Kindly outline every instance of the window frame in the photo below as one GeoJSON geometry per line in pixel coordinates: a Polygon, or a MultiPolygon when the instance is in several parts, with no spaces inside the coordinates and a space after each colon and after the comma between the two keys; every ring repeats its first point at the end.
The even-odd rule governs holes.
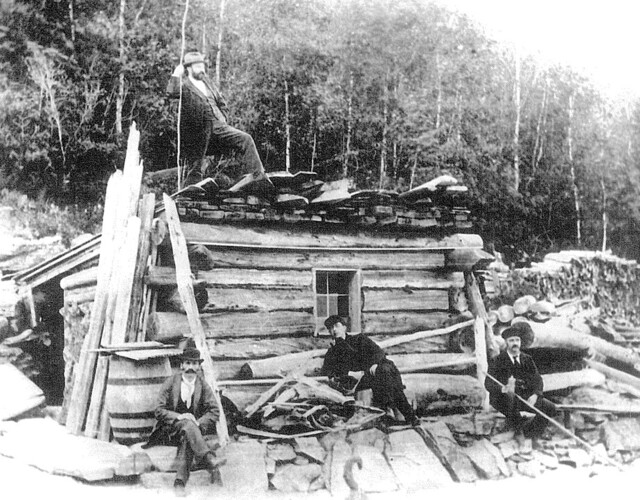
{"type": "Polygon", "coordinates": [[[331,335],[326,330],[323,325],[318,318],[325,318],[329,316],[318,316],[318,296],[328,296],[330,293],[322,294],[317,292],[317,278],[318,272],[323,273],[338,273],[349,274],[349,318],[350,320],[349,331],[353,333],[361,333],[362,327],[362,274],[361,269],[347,268],[312,268],[312,289],[314,301],[313,308],[313,312],[315,324],[314,337],[331,335]]]}

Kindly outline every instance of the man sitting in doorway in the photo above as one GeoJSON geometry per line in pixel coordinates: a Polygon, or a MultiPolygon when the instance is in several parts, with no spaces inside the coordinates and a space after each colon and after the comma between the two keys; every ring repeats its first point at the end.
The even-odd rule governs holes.
{"type": "Polygon", "coordinates": [[[515,396],[519,396],[532,406],[552,418],[558,413],[554,404],[543,397],[543,380],[532,357],[521,351],[523,339],[533,339],[533,333],[529,324],[525,322],[515,324],[503,331],[502,336],[506,342],[506,349],[499,354],[490,364],[488,373],[501,383],[499,384],[489,377],[486,378],[485,386],[489,394],[491,406],[506,416],[508,426],[514,430],[519,443],[523,442],[525,437],[536,438],[540,437],[547,424],[547,419],[537,413],[531,422],[527,424],[525,417],[521,416],[521,411],[533,411],[515,396]]]}
{"type": "Polygon", "coordinates": [[[335,340],[334,344],[330,347],[325,355],[322,372],[331,378],[338,381],[340,386],[344,386],[345,379],[349,377],[359,379],[357,390],[372,389],[373,395],[373,405],[384,410],[388,408],[399,410],[408,424],[416,426],[420,422],[406,397],[400,373],[394,363],[386,357],[385,353],[378,345],[365,335],[347,333],[347,321],[335,314],[325,320],[325,326],[335,340]]]}
{"type": "Polygon", "coordinates": [[[200,366],[203,361],[193,342],[186,346],[181,356],[181,372],[168,378],[161,388],[157,407],[155,411],[157,422],[146,446],[161,445],[178,445],[176,460],[177,470],[174,485],[176,495],[182,496],[186,494],[185,490],[193,461],[204,462],[213,475],[223,462],[217,459],[203,436],[215,433],[219,412],[212,389],[201,375],[200,366]]]}

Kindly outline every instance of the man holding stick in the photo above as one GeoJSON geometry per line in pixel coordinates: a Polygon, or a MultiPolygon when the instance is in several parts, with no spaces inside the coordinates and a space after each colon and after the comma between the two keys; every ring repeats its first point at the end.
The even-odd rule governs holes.
{"type": "Polygon", "coordinates": [[[407,423],[413,426],[419,425],[419,420],[405,395],[400,373],[394,363],[386,357],[385,352],[374,342],[365,335],[347,333],[346,321],[338,315],[328,316],[325,322],[325,326],[335,340],[334,346],[330,347],[325,355],[322,372],[333,380],[335,384],[343,389],[348,385],[352,391],[372,388],[373,395],[373,405],[384,410],[388,408],[399,410],[403,415],[407,423]],[[355,379],[357,383],[353,386],[355,379]]]}
{"type": "Polygon", "coordinates": [[[522,442],[525,437],[536,438],[540,437],[547,424],[547,419],[538,413],[528,425],[525,418],[521,415],[521,411],[532,411],[517,396],[523,399],[530,405],[551,418],[555,417],[557,410],[554,404],[543,397],[543,380],[531,356],[521,352],[523,340],[533,340],[533,332],[529,324],[525,322],[515,324],[503,331],[502,336],[506,342],[506,349],[497,356],[490,364],[485,386],[489,394],[491,406],[506,416],[508,425],[515,431],[518,442],[522,442]]]}

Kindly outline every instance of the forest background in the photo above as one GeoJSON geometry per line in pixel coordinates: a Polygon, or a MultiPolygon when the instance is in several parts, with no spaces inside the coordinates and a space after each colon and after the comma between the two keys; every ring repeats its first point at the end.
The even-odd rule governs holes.
{"type": "MultiPolygon", "coordinates": [[[[141,131],[141,151],[146,173],[176,167],[176,106],[165,97],[166,82],[180,59],[184,29],[185,49],[203,51],[209,63],[209,75],[218,83],[231,109],[231,124],[252,134],[267,170],[314,170],[325,180],[349,177],[357,188],[384,188],[402,191],[447,172],[469,187],[468,203],[477,230],[488,246],[505,253],[510,261],[527,260],[561,248],[609,249],[625,257],[640,259],[640,102],[636,99],[614,99],[601,92],[591,81],[568,67],[542,63],[534,57],[493,41],[472,20],[440,3],[413,0],[75,0],[0,0],[0,204],[14,204],[21,212],[56,211],[56,223],[47,223],[47,216],[31,218],[41,235],[51,232],[99,231],[106,179],[123,164],[127,133],[134,120],[141,131]]],[[[214,159],[213,170],[224,165],[214,159]]]]}

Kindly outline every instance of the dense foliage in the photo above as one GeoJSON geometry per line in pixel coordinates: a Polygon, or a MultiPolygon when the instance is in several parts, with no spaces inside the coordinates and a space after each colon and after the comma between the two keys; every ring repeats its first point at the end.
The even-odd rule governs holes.
{"type": "MultiPolygon", "coordinates": [[[[490,40],[466,18],[439,5],[417,0],[190,0],[185,33],[186,48],[204,51],[215,77],[215,61],[220,51],[220,85],[232,112],[232,124],[253,134],[268,170],[317,170],[325,180],[349,176],[359,188],[383,187],[404,190],[444,172],[457,176],[471,189],[469,203],[484,241],[517,258],[567,246],[606,247],[629,257],[640,257],[636,241],[640,232],[638,102],[613,102],[568,68],[549,67],[490,40]]],[[[142,132],[142,154],[147,172],[176,166],[175,108],[163,97],[167,79],[180,58],[183,0],[0,0],[0,170],[0,186],[67,203],[99,203],[108,173],[122,164],[126,131],[134,119],[142,132]]]]}

